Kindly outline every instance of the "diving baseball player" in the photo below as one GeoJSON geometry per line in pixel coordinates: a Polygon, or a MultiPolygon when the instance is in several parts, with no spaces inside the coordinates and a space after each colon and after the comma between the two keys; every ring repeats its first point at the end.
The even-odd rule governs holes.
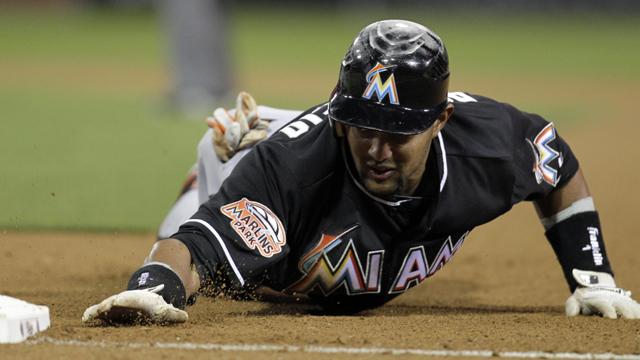
{"type": "Polygon", "coordinates": [[[275,133],[235,159],[246,135],[250,145],[265,137],[265,125],[242,112],[214,115],[210,122],[213,134],[200,144],[198,183],[202,197],[212,194],[171,238],[156,242],[145,264],[132,275],[127,290],[85,310],[83,321],[125,322],[148,320],[160,323],[186,322],[185,306],[198,292],[212,289],[240,294],[267,290],[302,301],[310,301],[333,313],[352,313],[380,306],[432,276],[452,258],[474,228],[501,215],[521,200],[534,202],[572,293],[566,303],[567,316],[598,314],[607,317],[640,318],[640,305],[615,284],[603,240],[598,214],[574,154],[558,134],[552,122],[482,96],[460,92],[448,93],[449,68],[446,48],[438,36],[420,24],[400,20],[385,20],[368,25],[359,33],[343,58],[337,85],[328,102],[306,110],[281,128],[266,126],[275,133]],[[222,184],[213,184],[206,169],[210,160],[219,168],[225,159],[233,168],[222,184]],[[204,146],[215,149],[216,156],[202,157],[204,146]]]}

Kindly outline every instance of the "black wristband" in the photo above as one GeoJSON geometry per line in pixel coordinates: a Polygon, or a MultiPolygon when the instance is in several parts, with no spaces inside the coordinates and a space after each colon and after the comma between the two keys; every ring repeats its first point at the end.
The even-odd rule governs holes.
{"type": "Polygon", "coordinates": [[[182,281],[176,273],[166,266],[154,263],[145,265],[133,273],[128,283],[127,290],[134,290],[150,288],[164,283],[164,289],[157,293],[162,296],[165,301],[180,309],[184,309],[186,305],[186,291],[182,281]]]}
{"type": "Polygon", "coordinates": [[[551,245],[562,267],[565,278],[572,293],[579,286],[573,277],[572,270],[576,269],[609,273],[613,275],[613,272],[606,254],[598,213],[595,210],[574,215],[552,226],[545,234],[551,245]]]}

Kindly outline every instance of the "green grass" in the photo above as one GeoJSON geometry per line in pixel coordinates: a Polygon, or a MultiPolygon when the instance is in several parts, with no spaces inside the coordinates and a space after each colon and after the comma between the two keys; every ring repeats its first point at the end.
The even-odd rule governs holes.
{"type": "Polygon", "coordinates": [[[593,70],[595,76],[640,77],[640,69],[637,65],[640,61],[640,27],[636,26],[639,19],[635,17],[608,17],[595,14],[555,17],[548,15],[504,15],[431,13],[423,9],[408,10],[398,9],[375,13],[358,12],[342,13],[323,11],[308,11],[302,15],[290,12],[278,13],[271,11],[240,12],[235,19],[235,24],[237,47],[235,53],[240,60],[241,68],[263,64],[269,66],[285,66],[294,70],[307,69],[311,66],[323,68],[337,68],[337,61],[345,52],[350,41],[361,28],[372,21],[384,18],[405,18],[426,24],[441,35],[446,42],[451,56],[452,67],[473,71],[491,72],[502,71],[526,72],[538,75],[565,73],[580,75],[593,70]],[[253,52],[261,56],[242,57],[253,52]]]}
{"type": "MultiPolygon", "coordinates": [[[[0,229],[154,230],[173,200],[186,171],[195,160],[195,145],[206,128],[202,121],[191,121],[168,110],[167,97],[170,85],[169,67],[161,24],[152,13],[102,13],[77,11],[52,13],[2,9],[0,13],[0,154],[0,229]]],[[[421,9],[365,13],[321,10],[283,12],[279,9],[238,9],[229,17],[236,88],[251,91],[260,102],[282,107],[302,108],[324,101],[335,81],[339,62],[355,33],[365,24],[383,17],[404,17],[427,23],[446,40],[451,56],[454,88],[491,91],[491,95],[570,123],[601,114],[604,108],[594,100],[598,91],[616,94],[612,84],[637,84],[640,78],[640,29],[635,18],[612,18],[583,15],[572,18],[550,18],[540,15],[508,17],[462,14],[433,14],[421,9]],[[571,94],[559,93],[575,80],[578,84],[571,94]]]]}
{"type": "Polygon", "coordinates": [[[142,98],[112,97],[105,99],[99,96],[77,94],[73,95],[30,94],[41,99],[35,104],[21,96],[2,92],[0,96],[10,103],[9,111],[20,112],[20,122],[12,124],[10,131],[2,134],[2,150],[4,168],[2,180],[3,226],[19,228],[66,228],[105,229],[114,228],[146,230],[158,222],[160,215],[173,199],[184,176],[194,158],[194,146],[200,135],[202,126],[193,122],[178,122],[163,115],[155,116],[152,106],[142,98]]]}

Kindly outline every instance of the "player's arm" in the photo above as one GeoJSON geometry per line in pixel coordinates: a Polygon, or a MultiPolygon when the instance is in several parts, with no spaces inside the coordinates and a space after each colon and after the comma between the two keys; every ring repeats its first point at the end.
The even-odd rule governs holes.
{"type": "MultiPolygon", "coordinates": [[[[291,214],[298,214],[299,187],[285,161],[273,161],[278,159],[287,158],[288,152],[278,141],[258,145],[239,162],[217,193],[206,201],[190,219],[186,221],[170,239],[157,241],[145,264],[131,276],[126,291],[108,298],[99,304],[89,307],[83,316],[84,323],[99,319],[104,323],[129,323],[144,319],[157,323],[185,322],[188,314],[183,310],[189,298],[203,286],[215,286],[220,282],[227,289],[242,291],[259,284],[266,269],[280,261],[289,251],[286,239],[286,226],[291,214]]],[[[273,293],[259,294],[268,297],[273,293]]]]}
{"type": "MultiPolygon", "coordinates": [[[[182,212],[192,214],[198,209],[190,202],[182,202],[178,205],[187,209],[173,209],[163,223],[159,236],[161,240],[155,243],[143,266],[135,271],[128,283],[126,291],[110,297],[99,303],[88,308],[83,315],[83,322],[92,322],[97,319],[107,323],[130,323],[138,321],[145,321],[159,323],[185,322],[188,316],[184,309],[189,298],[200,288],[200,277],[193,264],[190,251],[184,243],[175,239],[166,239],[178,229],[168,230],[164,228],[176,227],[175,223],[181,223],[188,219],[182,212]]],[[[235,113],[221,108],[216,109],[211,117],[207,117],[207,123],[213,130],[213,140],[215,153],[223,161],[227,161],[239,150],[253,146],[267,136],[268,123],[258,117],[256,102],[248,93],[242,92],[237,97],[235,113]]],[[[181,195],[186,193],[184,188],[181,195]]],[[[188,183],[194,183],[195,179],[188,183]]]]}
{"type": "Polygon", "coordinates": [[[166,239],[155,243],[145,263],[161,263],[166,264],[171,267],[182,282],[185,290],[185,297],[187,299],[196,293],[200,287],[200,279],[196,270],[192,265],[192,259],[189,250],[181,241],[174,239],[166,239]]]}
{"type": "Polygon", "coordinates": [[[587,198],[591,196],[584,177],[581,170],[579,170],[564,187],[550,193],[545,197],[535,202],[536,211],[541,219],[552,219],[554,215],[565,209],[569,208],[576,201],[587,198]]]}
{"type": "Polygon", "coordinates": [[[509,118],[508,126],[512,131],[513,146],[514,183],[511,204],[526,200],[534,201],[547,237],[558,259],[572,294],[566,302],[566,312],[568,316],[598,314],[613,318],[619,315],[628,318],[640,318],[640,305],[633,300],[627,291],[617,288],[606,252],[599,216],[576,157],[569,146],[557,132],[554,124],[535,114],[523,112],[508,104],[501,103],[497,107],[509,118]]]}
{"type": "Polygon", "coordinates": [[[187,247],[180,241],[173,239],[165,239],[155,243],[143,266],[133,273],[128,283],[126,291],[112,296],[99,303],[88,308],[83,315],[82,322],[89,323],[96,321],[109,324],[116,323],[126,323],[131,324],[147,322],[165,324],[185,322],[188,318],[188,314],[183,310],[186,306],[187,300],[200,288],[200,281],[197,271],[193,268],[191,256],[187,247]]]}
{"type": "Polygon", "coordinates": [[[629,292],[616,287],[612,270],[607,257],[598,215],[582,172],[578,170],[576,174],[563,186],[551,192],[546,196],[535,202],[536,209],[546,230],[546,234],[559,260],[570,288],[573,293],[566,302],[566,312],[568,316],[599,314],[609,318],[615,318],[619,315],[625,318],[635,319],[640,318],[640,305],[631,298],[629,292]]]}

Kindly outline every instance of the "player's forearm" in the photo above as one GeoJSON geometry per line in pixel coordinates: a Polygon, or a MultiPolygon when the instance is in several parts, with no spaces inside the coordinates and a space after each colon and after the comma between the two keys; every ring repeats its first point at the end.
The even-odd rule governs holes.
{"type": "Polygon", "coordinates": [[[182,281],[186,291],[186,297],[188,298],[198,290],[200,286],[200,280],[197,272],[192,266],[191,256],[189,250],[181,241],[174,239],[166,239],[155,243],[145,263],[153,262],[157,262],[166,264],[176,272],[182,281]]]}
{"type": "Polygon", "coordinates": [[[572,179],[563,187],[556,190],[543,199],[536,202],[536,208],[546,231],[545,235],[549,241],[561,265],[570,290],[573,291],[578,285],[573,274],[574,269],[594,271],[613,274],[605,249],[599,217],[582,173],[579,169],[572,179]]]}
{"type": "Polygon", "coordinates": [[[544,198],[535,202],[537,212],[541,219],[549,218],[570,207],[574,203],[579,200],[589,197],[590,193],[585,179],[580,168],[577,172],[565,186],[554,191],[544,198]]]}

